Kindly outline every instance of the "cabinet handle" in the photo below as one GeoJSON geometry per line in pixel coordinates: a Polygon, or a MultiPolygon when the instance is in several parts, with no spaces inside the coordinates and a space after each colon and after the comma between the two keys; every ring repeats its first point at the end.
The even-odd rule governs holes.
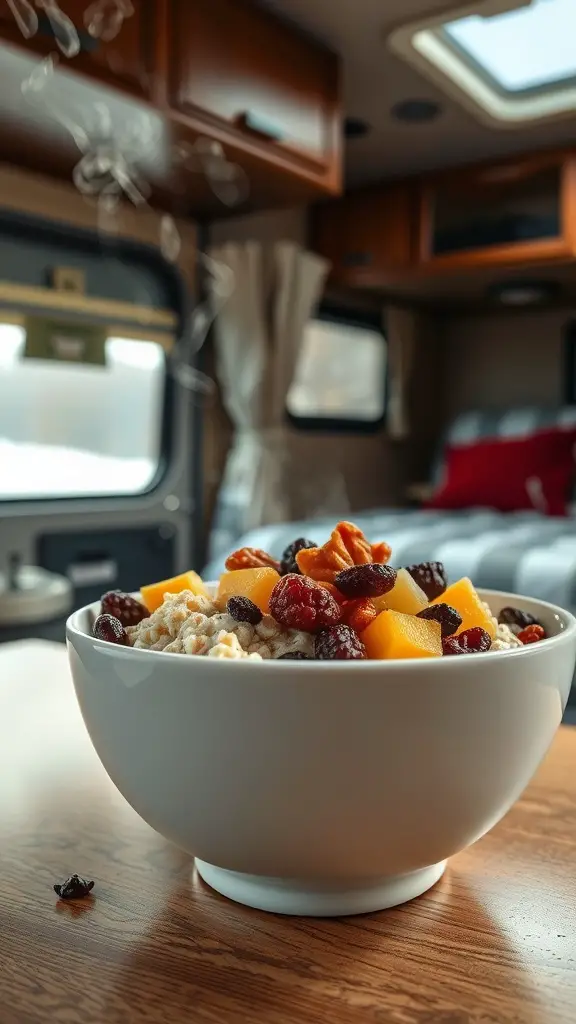
{"type": "Polygon", "coordinates": [[[271,121],[266,117],[252,111],[246,111],[239,115],[238,119],[242,127],[271,141],[279,142],[283,140],[284,134],[277,124],[271,121]]]}
{"type": "Polygon", "coordinates": [[[353,252],[345,253],[342,258],[342,262],[344,266],[351,267],[366,266],[372,264],[372,253],[364,251],[353,252]]]}

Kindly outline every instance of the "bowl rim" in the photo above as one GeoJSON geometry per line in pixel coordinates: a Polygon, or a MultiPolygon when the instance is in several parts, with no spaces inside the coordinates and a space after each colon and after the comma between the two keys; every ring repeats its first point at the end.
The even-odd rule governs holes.
{"type": "MultiPolygon", "coordinates": [[[[571,640],[576,640],[576,617],[566,609],[540,599],[493,589],[477,588],[480,597],[490,603],[490,598],[506,599],[506,603],[525,602],[542,609],[562,623],[559,632],[537,643],[504,650],[469,654],[463,659],[459,657],[445,658],[428,658],[345,660],[320,660],[262,659],[262,664],[270,667],[273,663],[275,671],[294,673],[297,667],[299,677],[304,672],[319,675],[327,671],[374,673],[415,671],[417,665],[420,672],[453,672],[476,663],[490,653],[489,664],[500,664],[502,659],[531,657],[571,640]]],[[[223,662],[232,661],[240,672],[260,672],[258,659],[240,659],[210,658],[203,655],[183,655],[178,653],[120,646],[92,636],[83,630],[76,624],[79,617],[96,609],[98,602],[92,602],[72,612],[66,621],[66,636],[68,644],[74,638],[80,638],[81,642],[89,641],[94,649],[112,652],[118,657],[131,659],[135,657],[160,658],[160,664],[181,663],[184,657],[190,663],[202,662],[207,672],[216,671],[223,662]]]]}

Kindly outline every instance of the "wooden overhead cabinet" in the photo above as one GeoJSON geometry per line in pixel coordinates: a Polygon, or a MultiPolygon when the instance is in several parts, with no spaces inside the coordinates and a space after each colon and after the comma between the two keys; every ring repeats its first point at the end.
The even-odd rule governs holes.
{"type": "Polygon", "coordinates": [[[334,55],[264,9],[243,0],[171,0],[168,48],[170,59],[168,78],[170,106],[186,118],[192,129],[229,142],[301,177],[322,186],[325,191],[335,193],[340,189],[341,145],[341,118],[339,94],[339,64],[334,55]]]}
{"type": "Polygon", "coordinates": [[[132,14],[121,21],[115,4],[99,4],[85,0],[61,0],[59,5],[63,13],[69,18],[77,32],[80,50],[77,56],[68,58],[60,52],[57,41],[58,34],[64,42],[69,36],[65,23],[60,23],[44,9],[34,9],[38,20],[38,31],[26,41],[7,2],[0,3],[0,33],[7,40],[44,56],[55,52],[60,54],[60,64],[128,92],[146,98],[152,98],[158,7],[155,0],[131,0],[132,14]]]}
{"type": "MultiPolygon", "coordinates": [[[[179,214],[214,216],[230,212],[207,186],[196,165],[186,173],[174,165],[172,147],[181,142],[192,146],[200,136],[220,144],[228,161],[243,168],[248,184],[247,208],[264,208],[336,195],[340,192],[342,148],[339,57],[252,0],[131,0],[132,13],[114,22],[115,3],[91,3],[87,0],[60,0],[60,7],[77,30],[82,51],[75,57],[60,56],[54,82],[65,102],[74,100],[74,84],[59,74],[62,69],[88,78],[89,99],[83,103],[90,119],[99,100],[109,111],[113,131],[149,111],[158,126],[158,152],[144,154],[153,166],[154,199],[162,206],[177,202],[179,214]],[[97,21],[101,10],[105,21],[97,21]]],[[[21,96],[20,84],[33,65],[9,58],[4,45],[0,43],[3,89],[0,99],[0,160],[69,176],[76,152],[64,130],[49,136],[30,127],[32,105],[21,96]]],[[[39,15],[39,31],[25,39],[9,6],[0,0],[0,38],[37,57],[59,52],[57,36],[66,36],[66,28],[43,8],[28,7],[39,15]]]]}
{"type": "Polygon", "coordinates": [[[317,204],[312,214],[312,248],[331,261],[331,282],[351,288],[375,288],[386,287],[411,268],[414,231],[415,194],[411,185],[400,183],[371,187],[348,195],[338,201],[317,204]]]}
{"type": "Polygon", "coordinates": [[[437,175],[422,183],[420,197],[418,259],[419,269],[434,272],[504,266],[525,266],[572,259],[576,253],[576,154],[554,152],[437,175]]]}

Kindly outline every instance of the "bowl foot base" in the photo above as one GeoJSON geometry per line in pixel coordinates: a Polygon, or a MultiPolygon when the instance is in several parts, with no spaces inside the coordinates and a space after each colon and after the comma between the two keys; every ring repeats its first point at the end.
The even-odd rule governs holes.
{"type": "Polygon", "coordinates": [[[420,896],[435,884],[445,872],[446,861],[406,874],[383,877],[354,885],[348,881],[323,884],[294,879],[286,879],[244,874],[216,867],[200,860],[196,860],[196,869],[201,878],[212,888],[225,897],[252,908],[278,914],[303,916],[326,917],[353,915],[375,912],[396,906],[420,896]]]}

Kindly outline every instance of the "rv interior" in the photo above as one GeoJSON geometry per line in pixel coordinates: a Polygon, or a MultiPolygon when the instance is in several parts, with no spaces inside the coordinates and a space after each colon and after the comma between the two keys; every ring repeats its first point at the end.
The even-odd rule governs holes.
{"type": "MultiPolygon", "coordinates": [[[[267,553],[274,565],[297,537],[324,546],[338,522],[354,522],[373,545],[390,544],[395,567],[441,561],[451,582],[467,576],[477,588],[576,610],[576,0],[61,0],[0,0],[0,648],[34,640],[64,645],[67,616],[113,589],[125,592],[193,570],[205,580],[219,580],[232,553],[247,548],[267,553]]],[[[576,724],[576,686],[559,717],[576,724]]],[[[8,1021],[84,1019],[27,1014],[8,1021]]],[[[409,1014],[386,1021],[425,1021],[409,1014]]]]}
{"type": "Polygon", "coordinates": [[[575,69],[570,47],[571,0],[497,0],[451,8],[444,2],[289,0],[259,4],[220,0],[77,3],[1,4],[1,195],[0,498],[3,637],[40,634],[61,638],[68,608],[97,599],[103,588],[137,589],[145,579],[167,578],[191,566],[217,577],[228,554],[246,542],[278,556],[295,533],[323,542],[335,521],[353,518],[390,543],[400,564],[441,559],[452,578],[468,574],[476,585],[527,594],[576,608],[576,539],[570,494],[554,495],[535,469],[519,495],[510,493],[499,465],[439,495],[448,445],[527,436],[542,428],[576,422],[573,306],[576,290],[575,69]],[[28,575],[31,621],[9,588],[19,571],[28,575]]]}

